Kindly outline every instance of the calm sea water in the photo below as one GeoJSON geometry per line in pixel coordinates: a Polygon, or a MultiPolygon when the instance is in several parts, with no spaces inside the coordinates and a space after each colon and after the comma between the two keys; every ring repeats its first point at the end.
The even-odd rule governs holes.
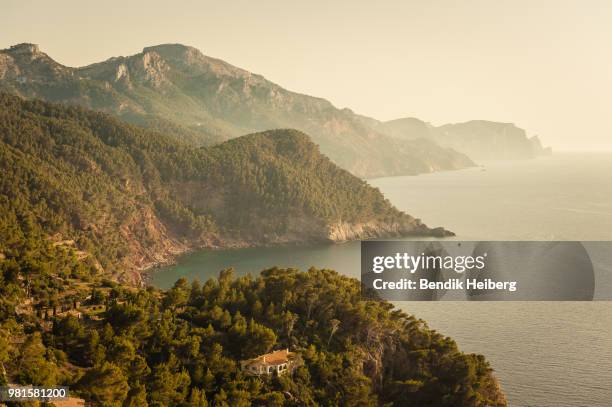
{"type": "MultiPolygon", "coordinates": [[[[421,218],[431,226],[441,225],[456,232],[460,240],[612,240],[612,154],[559,154],[551,157],[527,161],[488,163],[479,168],[411,177],[396,177],[371,180],[397,207],[421,218]]],[[[483,353],[492,364],[512,406],[553,407],[608,407],[612,405],[612,302],[487,302],[402,302],[397,306],[427,321],[431,327],[454,338],[463,351],[483,353]]],[[[351,276],[359,277],[359,243],[351,242],[346,244],[196,252],[182,257],[177,265],[161,269],[152,275],[152,283],[160,287],[169,287],[181,276],[203,280],[216,275],[220,269],[231,266],[239,273],[255,272],[274,265],[307,268],[311,266],[332,268],[351,276]]]]}

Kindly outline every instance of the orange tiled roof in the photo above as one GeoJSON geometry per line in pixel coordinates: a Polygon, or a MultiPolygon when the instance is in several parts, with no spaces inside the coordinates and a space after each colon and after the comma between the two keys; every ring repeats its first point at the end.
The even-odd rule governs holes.
{"type": "Polygon", "coordinates": [[[272,365],[280,364],[288,362],[290,356],[291,356],[292,352],[289,352],[288,349],[283,349],[259,356],[252,361],[254,361],[267,364],[272,365]]]}

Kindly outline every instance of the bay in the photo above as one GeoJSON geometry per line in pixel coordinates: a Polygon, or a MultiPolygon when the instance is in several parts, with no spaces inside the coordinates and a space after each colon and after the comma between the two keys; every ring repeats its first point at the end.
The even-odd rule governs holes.
{"type": "MultiPolygon", "coordinates": [[[[532,160],[484,163],[479,167],[464,170],[405,177],[394,177],[369,180],[398,208],[418,217],[431,226],[443,226],[457,233],[458,240],[612,240],[612,154],[559,154],[532,160]]],[[[491,363],[512,407],[566,407],[583,406],[608,407],[612,398],[612,302],[400,302],[396,306],[427,321],[431,327],[455,339],[463,351],[484,354],[491,363]]],[[[290,246],[195,252],[181,257],[176,265],[160,269],[153,273],[151,283],[165,289],[181,277],[207,279],[227,267],[234,267],[238,274],[255,273],[267,267],[331,268],[350,276],[359,277],[360,250],[359,241],[333,245],[290,246]]]]}

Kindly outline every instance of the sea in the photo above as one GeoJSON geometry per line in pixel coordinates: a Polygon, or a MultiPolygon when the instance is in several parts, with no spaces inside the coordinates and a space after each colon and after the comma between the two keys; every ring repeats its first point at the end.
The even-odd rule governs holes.
{"type": "MultiPolygon", "coordinates": [[[[528,160],[484,162],[473,168],[421,175],[372,179],[367,182],[379,189],[398,208],[421,219],[429,226],[442,226],[456,233],[459,240],[612,240],[612,153],[558,153],[551,156],[528,160]]],[[[396,306],[426,321],[431,328],[453,338],[463,351],[483,354],[490,362],[512,407],[612,407],[612,301],[578,302],[396,302],[396,306]]],[[[158,269],[151,276],[151,283],[162,288],[170,287],[179,277],[205,280],[227,267],[233,267],[238,274],[253,273],[272,266],[295,267],[305,270],[310,267],[331,268],[350,276],[359,278],[360,242],[339,244],[198,251],[181,257],[175,265],[158,269]]]]}

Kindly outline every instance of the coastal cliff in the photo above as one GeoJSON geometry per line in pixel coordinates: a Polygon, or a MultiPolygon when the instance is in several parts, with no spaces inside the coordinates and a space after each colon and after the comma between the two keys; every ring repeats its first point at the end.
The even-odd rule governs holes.
{"type": "Polygon", "coordinates": [[[481,120],[474,120],[462,123],[455,123],[435,126],[415,118],[404,118],[381,123],[376,126],[377,130],[397,139],[408,140],[424,139],[465,154],[474,160],[509,160],[528,159],[551,154],[551,148],[543,146],[538,136],[528,136],[526,131],[512,123],[506,123],[481,120]]]}
{"type": "Polygon", "coordinates": [[[343,242],[353,240],[363,240],[381,238],[389,238],[411,236],[424,236],[443,237],[454,236],[454,233],[439,227],[431,229],[422,223],[419,219],[415,219],[407,216],[406,218],[393,221],[374,221],[363,223],[357,223],[339,222],[328,226],[328,240],[334,242],[343,242]]]}

